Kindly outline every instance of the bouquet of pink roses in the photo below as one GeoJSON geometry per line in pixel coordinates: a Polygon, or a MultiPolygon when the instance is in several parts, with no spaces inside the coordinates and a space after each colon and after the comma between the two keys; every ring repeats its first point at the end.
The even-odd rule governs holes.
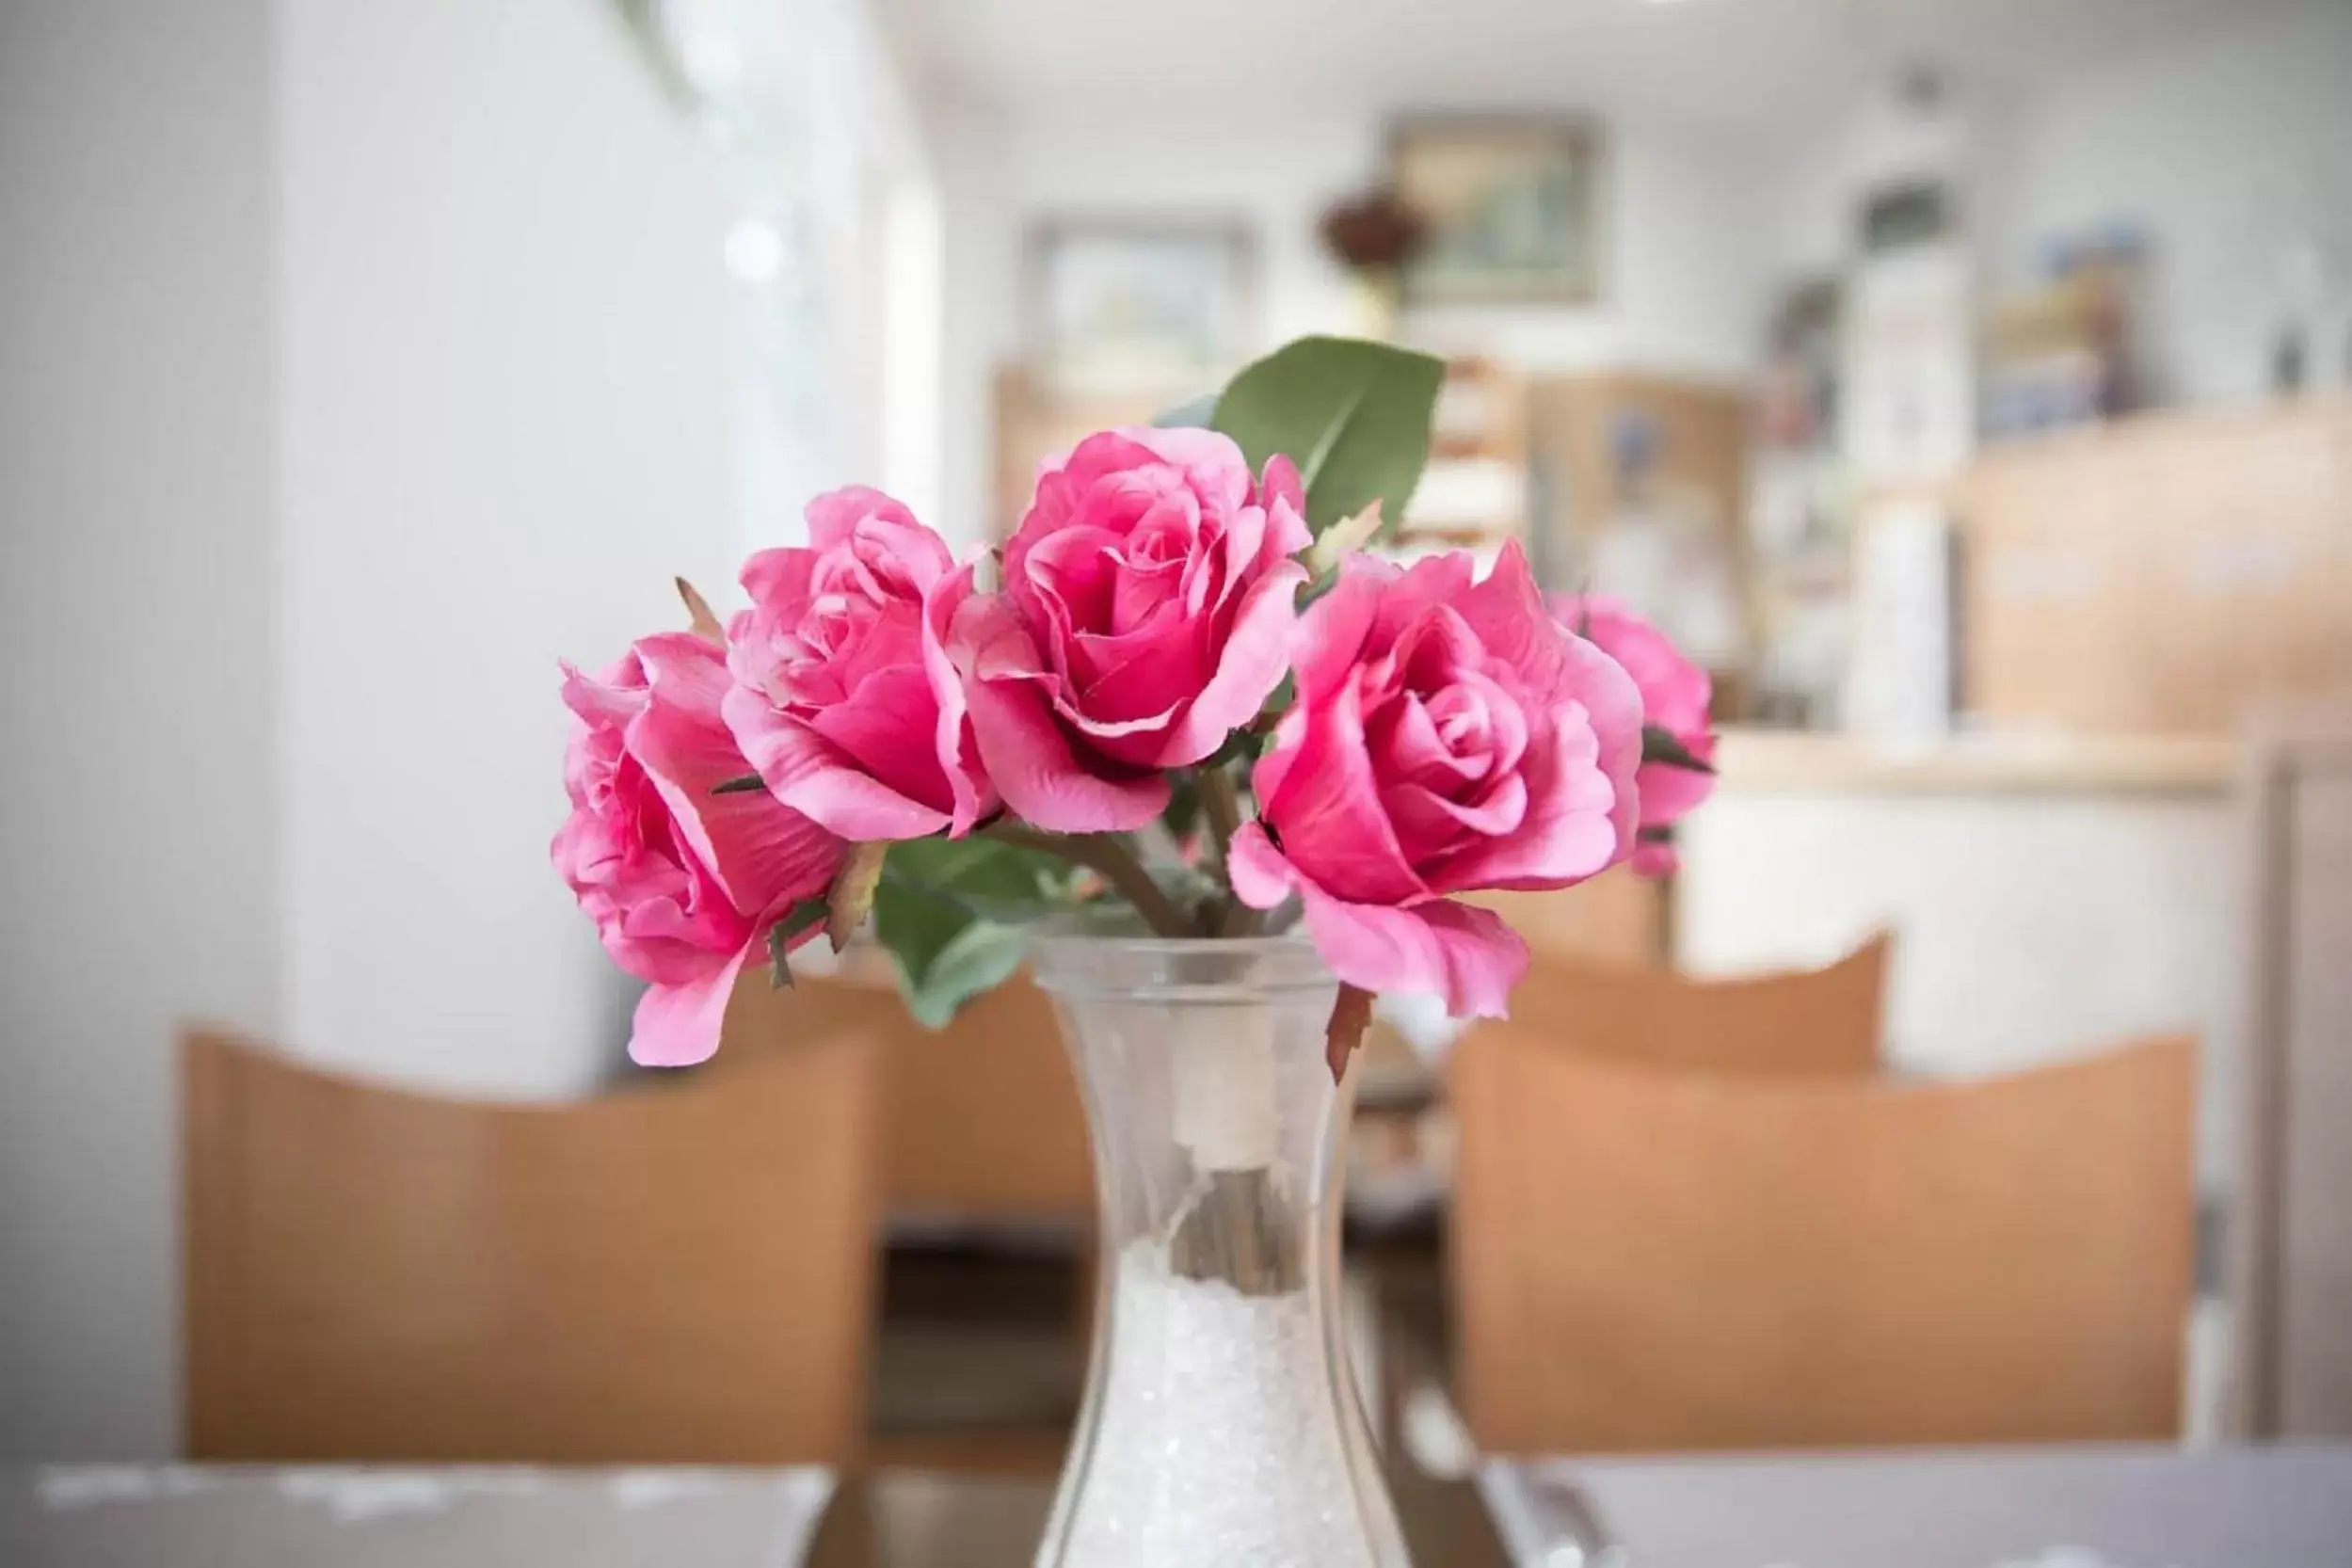
{"type": "Polygon", "coordinates": [[[579,720],[565,769],[572,808],[552,853],[616,964],[648,984],[630,1048],[646,1064],[685,1064],[710,1056],[738,975],[760,959],[787,984],[789,951],[824,930],[837,949],[870,917],[917,1013],[934,1024],[1018,966],[1026,923],[1078,904],[1119,905],[1161,936],[1238,937],[1299,922],[1342,984],[1331,1033],[1336,1075],[1382,990],[1436,993],[1455,1015],[1501,1015],[1528,957],[1515,933],[1462,893],[1567,888],[1626,859],[1649,872],[1672,864],[1665,831],[1710,785],[1706,678],[1639,618],[1603,600],[1546,602],[1514,544],[1481,580],[1459,552],[1400,566],[1361,550],[1410,495],[1426,457],[1440,362],[1373,344],[1308,338],[1244,369],[1195,423],[1102,432],[1042,469],[1031,508],[1000,553],[963,563],[901,504],[872,488],[839,489],[808,506],[809,546],[762,551],[741,572],[749,605],[723,626],[684,583],[694,630],[648,635],[599,677],[566,665],[563,696],[579,720]]]}

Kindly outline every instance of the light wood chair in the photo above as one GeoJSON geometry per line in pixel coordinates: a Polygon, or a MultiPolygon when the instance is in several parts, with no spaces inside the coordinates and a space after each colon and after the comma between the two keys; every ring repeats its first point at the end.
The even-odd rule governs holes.
{"type": "Polygon", "coordinates": [[[1824,968],[1724,980],[1696,980],[1664,969],[1589,963],[1538,953],[1512,999],[1511,1027],[1599,1057],[1660,1065],[1762,1075],[1874,1073],[1881,1064],[1882,998],[1892,938],[1880,932],[1848,955],[1824,968]]]}
{"type": "Polygon", "coordinates": [[[183,1037],[185,1442],[190,1457],[215,1461],[850,1463],[861,1453],[873,1284],[875,1075],[872,1045],[846,1034],[768,1053],[724,1080],[682,1078],[564,1106],[493,1105],[437,1099],[312,1070],[218,1033],[183,1037]]]}
{"type": "MultiPolygon", "coordinates": [[[[883,1064],[881,1164],[885,1208],[896,1235],[982,1241],[984,1252],[1010,1240],[1016,1254],[1066,1248],[1073,1263],[1066,1314],[1059,1324],[1003,1320],[981,1302],[945,1315],[906,1302],[884,1322],[868,1458],[898,1467],[1051,1474],[1061,1464],[1079,1400],[1096,1304],[1094,1243],[1096,1206],[1083,1104],[1049,1000],[1024,973],[972,1000],[947,1027],[934,1032],[914,1019],[886,973],[855,977],[804,976],[780,992],[755,975],[735,995],[728,1026],[756,1054],[852,1029],[877,1041],[883,1064]]],[[[711,1070],[729,1071],[730,1044],[711,1070]]]]}
{"type": "Polygon", "coordinates": [[[2184,1335],[2192,1285],[2194,1047],[2164,1038],[2000,1080],[1932,1082],[1824,1077],[1770,1080],[1602,1062],[1508,1030],[1467,1038],[1448,1065],[1462,1129],[1450,1266],[1458,1334],[1458,1394],[1473,1433],[1492,1452],[1587,1452],[2173,1437],[2180,1429],[2184,1335]]]}
{"type": "MultiPolygon", "coordinates": [[[[730,1036],[742,1033],[756,1051],[851,1029],[876,1039],[883,1057],[883,1192],[887,1211],[899,1216],[1092,1224],[1096,1211],[1089,1138],[1081,1098],[1048,998],[1023,973],[970,1001],[946,1028],[933,1032],[917,1021],[889,983],[809,975],[779,992],[756,976],[737,994],[728,1019],[730,1036]]],[[[718,1071],[737,1060],[722,1050],[718,1071]]]]}

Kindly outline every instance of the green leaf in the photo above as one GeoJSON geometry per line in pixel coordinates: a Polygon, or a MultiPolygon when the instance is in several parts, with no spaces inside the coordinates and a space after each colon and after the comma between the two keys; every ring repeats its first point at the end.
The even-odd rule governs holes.
{"type": "Polygon", "coordinates": [[[1386,518],[1400,520],[1428,457],[1433,408],[1445,370],[1442,360],[1372,342],[1312,336],[1295,342],[1239,372],[1220,395],[1210,424],[1236,440],[1255,469],[1277,453],[1288,455],[1299,466],[1310,528],[1317,533],[1378,501],[1386,518]]]}
{"type": "Polygon", "coordinates": [[[792,983],[789,960],[789,952],[792,939],[826,919],[828,904],[824,898],[808,898],[801,901],[769,927],[768,939],[772,988],[788,988],[792,983]]]}
{"type": "Polygon", "coordinates": [[[942,1028],[969,998],[994,987],[1017,968],[1026,944],[1023,927],[983,919],[937,889],[901,880],[886,880],[875,895],[874,909],[875,936],[895,959],[901,990],[913,1015],[928,1028],[942,1028]]]}
{"type": "Polygon", "coordinates": [[[1672,732],[1656,724],[1644,724],[1642,730],[1642,762],[1661,762],[1677,768],[1711,775],[1716,771],[1712,765],[1690,752],[1672,732]]]}
{"type": "Polygon", "coordinates": [[[1157,428],[1203,428],[1210,426],[1218,400],[1218,393],[1208,393],[1159,414],[1152,422],[1157,428]]]}
{"type": "Polygon", "coordinates": [[[762,777],[756,773],[728,779],[712,787],[711,792],[714,795],[760,792],[766,787],[762,777]]]}
{"type": "Polygon", "coordinates": [[[787,940],[796,937],[822,922],[828,913],[828,900],[820,894],[800,900],[777,920],[772,931],[781,931],[787,940]]]}
{"type": "Polygon", "coordinates": [[[1052,855],[973,835],[961,840],[935,838],[892,843],[884,863],[884,884],[919,888],[953,902],[972,914],[1001,923],[1022,923],[1064,905],[1072,868],[1052,855]]]}

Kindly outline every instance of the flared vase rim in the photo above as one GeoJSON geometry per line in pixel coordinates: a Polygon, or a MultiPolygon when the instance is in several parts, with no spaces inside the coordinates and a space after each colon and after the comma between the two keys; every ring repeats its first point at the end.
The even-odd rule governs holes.
{"type": "Polygon", "coordinates": [[[1206,1000],[1246,994],[1271,995],[1329,988],[1336,982],[1310,941],[1300,932],[1243,936],[1168,936],[1143,929],[1078,918],[1042,923],[1030,933],[1030,967],[1038,984],[1048,992],[1105,996],[1124,994],[1177,1000],[1193,997],[1206,1000]]]}

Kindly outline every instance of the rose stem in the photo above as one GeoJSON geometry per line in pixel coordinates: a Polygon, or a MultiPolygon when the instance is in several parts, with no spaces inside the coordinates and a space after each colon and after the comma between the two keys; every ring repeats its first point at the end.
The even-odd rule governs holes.
{"type": "Polygon", "coordinates": [[[1198,783],[1204,812],[1211,832],[1218,867],[1226,883],[1226,894],[1208,917],[1208,936],[1234,938],[1253,934],[1258,920],[1257,912],[1243,904],[1232,892],[1229,856],[1230,843],[1240,824],[1240,805],[1230,778],[1224,768],[1205,766],[1199,770],[1198,783]]]}
{"type": "Polygon", "coordinates": [[[1140,861],[1112,834],[1047,834],[1015,823],[1001,821],[981,830],[984,836],[1011,844],[1050,854],[1098,872],[1122,893],[1157,935],[1173,937],[1192,935],[1192,928],[1181,910],[1168,898],[1140,861]]]}

